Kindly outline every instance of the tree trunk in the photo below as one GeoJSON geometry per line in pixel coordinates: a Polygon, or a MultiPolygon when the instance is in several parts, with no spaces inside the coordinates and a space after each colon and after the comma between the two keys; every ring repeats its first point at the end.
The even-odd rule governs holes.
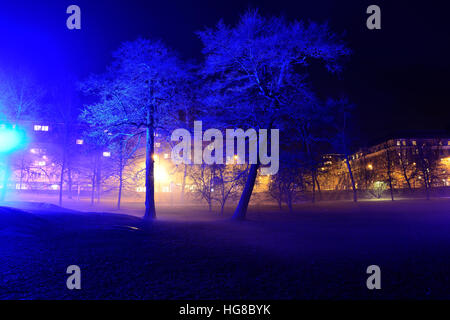
{"type": "Polygon", "coordinates": [[[419,146],[418,149],[419,154],[420,168],[422,172],[423,176],[425,189],[426,193],[426,199],[429,200],[430,198],[429,187],[428,183],[429,179],[427,169],[429,168],[428,167],[426,163],[424,154],[422,146],[419,146]]]}
{"type": "Polygon", "coordinates": [[[402,163],[402,169],[403,175],[405,179],[406,183],[407,181],[408,188],[411,194],[413,192],[412,185],[411,187],[410,179],[407,174],[406,169],[402,163]]]}
{"type": "Polygon", "coordinates": [[[61,168],[60,178],[59,189],[59,206],[62,206],[63,185],[64,181],[64,174],[66,162],[66,155],[64,150],[63,153],[63,158],[61,168]]]}
{"type": "Polygon", "coordinates": [[[146,193],[145,208],[145,212],[144,219],[155,219],[156,217],[155,199],[154,194],[155,193],[154,186],[154,161],[153,157],[154,153],[154,135],[153,112],[149,106],[147,113],[146,143],[146,193]]]}
{"type": "Polygon", "coordinates": [[[243,191],[241,196],[237,207],[232,217],[233,220],[245,220],[246,215],[248,207],[253,190],[256,180],[259,164],[251,164],[249,174],[243,191]]]}
{"type": "Polygon", "coordinates": [[[221,212],[220,212],[223,217],[224,211],[226,200],[224,199],[221,204],[221,212]]]}
{"type": "Polygon", "coordinates": [[[9,159],[7,155],[5,155],[4,160],[4,174],[2,184],[2,189],[0,195],[0,201],[3,202],[5,201],[6,197],[8,183],[9,177],[9,169],[8,171],[9,163],[9,159]]]}
{"type": "Polygon", "coordinates": [[[287,197],[288,207],[291,214],[293,211],[293,207],[292,203],[293,199],[292,200],[292,196],[288,191],[287,197]]]}
{"type": "Polygon", "coordinates": [[[119,148],[120,148],[119,159],[119,185],[118,194],[117,205],[117,209],[120,210],[121,204],[122,191],[123,183],[123,167],[124,169],[123,162],[123,151],[124,153],[123,146],[123,141],[121,140],[119,148]]]}
{"type": "Polygon", "coordinates": [[[118,192],[117,209],[119,209],[120,211],[121,205],[122,190],[123,186],[123,172],[122,165],[119,169],[119,188],[118,192]]]}
{"type": "Polygon", "coordinates": [[[391,200],[394,201],[393,187],[392,184],[391,166],[391,160],[390,153],[388,149],[389,148],[386,144],[386,161],[387,161],[386,165],[387,169],[388,179],[390,190],[391,200]]]}
{"type": "Polygon", "coordinates": [[[423,170],[424,180],[424,184],[426,192],[426,199],[429,200],[430,200],[429,183],[429,179],[428,174],[426,170],[423,170]]]}
{"type": "Polygon", "coordinates": [[[315,203],[315,175],[314,170],[311,171],[312,183],[312,203],[315,203]]]}
{"type": "Polygon", "coordinates": [[[319,199],[321,202],[322,198],[322,197],[320,185],[319,183],[317,173],[315,176],[317,188],[319,196],[319,199]]]}
{"type": "Polygon", "coordinates": [[[281,197],[277,199],[278,206],[280,211],[282,210],[282,201],[281,197]]]}
{"type": "Polygon", "coordinates": [[[102,168],[101,161],[101,156],[99,153],[98,157],[97,166],[96,182],[97,188],[96,186],[97,199],[97,203],[100,203],[101,197],[101,166],[102,168]]]}
{"type": "Polygon", "coordinates": [[[348,156],[346,153],[345,158],[346,162],[349,173],[349,174],[351,181],[353,193],[353,201],[356,202],[357,202],[357,192],[353,175],[351,167],[348,156]]]}
{"type": "Polygon", "coordinates": [[[186,184],[187,170],[187,164],[184,164],[184,172],[181,188],[181,200],[183,203],[185,196],[185,188],[186,184]]]}
{"type": "Polygon", "coordinates": [[[69,162],[67,167],[68,175],[68,199],[72,199],[72,183],[73,185],[72,176],[72,172],[70,163],[69,162]]]}
{"type": "Polygon", "coordinates": [[[95,205],[94,204],[95,196],[95,186],[97,170],[96,169],[96,157],[94,160],[94,165],[92,173],[92,178],[91,183],[92,181],[91,196],[91,206],[95,205]]]}
{"type": "Polygon", "coordinates": [[[20,179],[19,188],[19,192],[21,192],[23,183],[23,177],[24,173],[23,175],[24,169],[24,160],[25,154],[24,152],[22,153],[21,166],[20,179]]]}
{"type": "Polygon", "coordinates": [[[392,179],[390,175],[389,176],[389,184],[390,190],[391,200],[394,201],[394,196],[393,192],[392,179]]]}

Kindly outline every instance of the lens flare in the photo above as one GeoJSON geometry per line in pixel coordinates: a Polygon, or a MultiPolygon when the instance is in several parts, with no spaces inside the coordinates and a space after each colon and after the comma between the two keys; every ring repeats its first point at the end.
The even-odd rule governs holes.
{"type": "Polygon", "coordinates": [[[11,128],[2,127],[0,130],[0,153],[9,153],[16,150],[22,148],[26,143],[26,138],[24,132],[16,128],[9,129],[11,128]]]}

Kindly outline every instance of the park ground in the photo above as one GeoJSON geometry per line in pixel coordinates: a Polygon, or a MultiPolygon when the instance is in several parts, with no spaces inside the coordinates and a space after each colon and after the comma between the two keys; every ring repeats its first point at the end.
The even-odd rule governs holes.
{"type": "Polygon", "coordinates": [[[223,217],[194,206],[160,206],[157,221],[143,221],[138,208],[130,210],[129,214],[93,212],[64,209],[51,204],[23,202],[4,203],[0,210],[0,299],[450,299],[450,199],[419,200],[340,202],[305,203],[297,205],[293,213],[279,211],[275,206],[252,206],[246,222],[230,222],[228,211],[223,217]],[[66,285],[66,267],[77,264],[81,269],[81,290],[67,290],[66,285]],[[366,267],[377,264],[381,269],[381,290],[368,290],[366,286],[366,267]]]}

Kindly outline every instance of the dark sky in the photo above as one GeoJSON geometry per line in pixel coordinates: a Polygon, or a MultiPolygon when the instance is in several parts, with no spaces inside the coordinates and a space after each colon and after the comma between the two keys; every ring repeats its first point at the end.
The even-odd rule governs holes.
{"type": "Polygon", "coordinates": [[[392,1],[358,1],[342,0],[286,1],[282,0],[258,1],[211,0],[207,1],[140,1],[136,0],[118,1],[73,0],[43,1],[8,1],[0,0],[0,68],[23,68],[31,71],[41,83],[57,82],[65,76],[82,78],[92,72],[101,72],[111,60],[111,52],[117,48],[122,41],[135,39],[140,36],[160,39],[179,52],[184,59],[201,59],[201,44],[193,32],[208,26],[214,26],[221,17],[228,23],[234,23],[247,8],[259,8],[263,14],[285,15],[288,19],[302,19],[322,22],[328,21],[332,30],[338,33],[345,33],[345,39],[353,53],[344,73],[338,78],[322,74],[313,75],[312,80],[316,89],[323,95],[336,95],[347,94],[358,107],[355,117],[360,133],[360,143],[374,143],[386,137],[419,134],[450,134],[449,88],[450,64],[450,27],[448,6],[444,7],[444,2],[390,0],[392,1]],[[371,4],[380,5],[382,13],[382,30],[368,30],[365,25],[367,16],[366,7],[371,4]],[[66,28],[66,8],[72,4],[80,5],[82,14],[82,29],[74,31],[66,28]]]}

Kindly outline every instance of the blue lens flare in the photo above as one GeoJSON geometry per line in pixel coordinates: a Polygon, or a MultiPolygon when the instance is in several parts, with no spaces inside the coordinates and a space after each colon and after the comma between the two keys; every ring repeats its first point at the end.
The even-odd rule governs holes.
{"type": "Polygon", "coordinates": [[[0,126],[0,153],[10,153],[25,147],[27,143],[27,140],[25,132],[17,127],[10,128],[4,125],[0,126]]]}

